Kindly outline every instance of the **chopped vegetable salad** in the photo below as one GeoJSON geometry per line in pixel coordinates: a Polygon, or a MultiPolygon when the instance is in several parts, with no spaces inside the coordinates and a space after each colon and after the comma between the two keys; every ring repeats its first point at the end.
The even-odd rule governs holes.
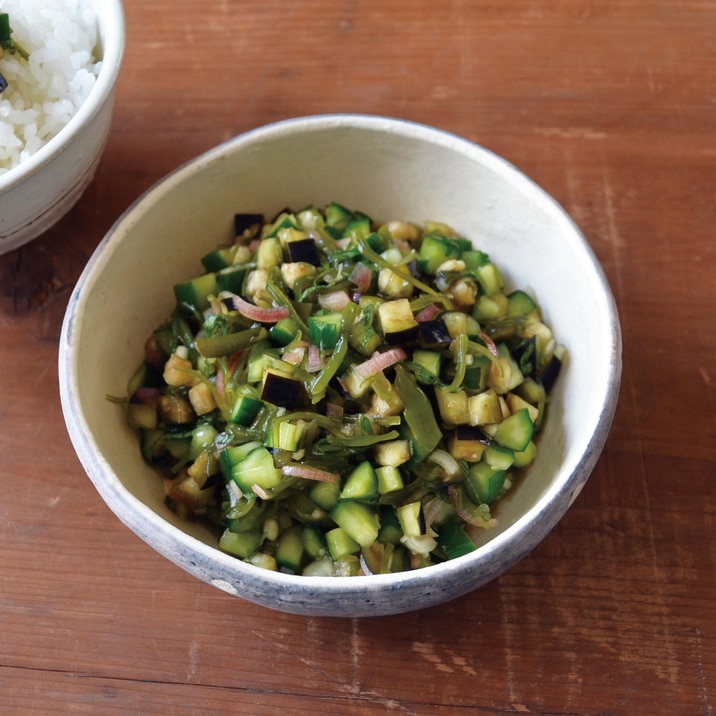
{"type": "Polygon", "coordinates": [[[321,209],[286,210],[268,222],[260,214],[236,214],[234,244],[219,247],[202,258],[203,273],[174,287],[176,305],[171,315],[147,340],[143,362],[129,383],[127,422],[139,432],[144,459],[161,471],[168,505],[186,520],[204,520],[216,527],[219,549],[257,566],[302,575],[361,575],[418,569],[474,551],[476,532],[495,525],[493,507],[532,462],[549,395],[565,353],[542,318],[536,298],[521,289],[507,291],[502,273],[489,256],[443,223],[394,221],[378,225],[366,214],[332,203],[321,209]]]}

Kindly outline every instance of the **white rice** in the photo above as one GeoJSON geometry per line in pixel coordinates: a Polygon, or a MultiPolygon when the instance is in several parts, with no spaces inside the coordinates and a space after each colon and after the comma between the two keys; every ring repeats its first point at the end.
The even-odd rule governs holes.
{"type": "Polygon", "coordinates": [[[0,176],[34,154],[69,122],[94,87],[101,65],[95,56],[98,43],[98,31],[95,11],[84,0],[0,0],[0,12],[9,13],[13,41],[29,53],[29,60],[6,51],[0,59],[0,72],[10,85],[0,96],[0,176]]]}

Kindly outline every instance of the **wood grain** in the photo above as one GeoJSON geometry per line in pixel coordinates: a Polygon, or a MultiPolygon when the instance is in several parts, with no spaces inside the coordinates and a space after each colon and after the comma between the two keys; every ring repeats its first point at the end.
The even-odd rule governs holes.
{"type": "Polygon", "coordinates": [[[413,0],[339,0],[156,2],[125,0],[128,40],[110,141],[95,180],[74,210],[38,241],[0,258],[0,712],[9,714],[94,713],[169,714],[262,713],[539,714],[712,715],[716,706],[716,332],[712,326],[716,296],[716,4],[697,0],[538,0],[413,0]],[[269,612],[201,584],[153,552],[115,519],[82,472],[65,432],[57,390],[58,339],[64,308],[84,264],[109,227],[139,194],[185,160],[238,133],[281,118],[336,110],[383,114],[429,123],[477,141],[518,165],[560,201],[583,229],[614,288],[624,332],[624,374],[620,402],[607,446],[588,484],[565,518],[529,557],[485,588],[439,608],[375,620],[311,619],[269,612]]]}

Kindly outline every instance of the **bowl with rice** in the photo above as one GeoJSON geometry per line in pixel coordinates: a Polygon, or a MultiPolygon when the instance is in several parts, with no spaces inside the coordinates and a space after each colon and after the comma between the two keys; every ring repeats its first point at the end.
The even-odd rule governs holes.
{"type": "Polygon", "coordinates": [[[43,234],[73,207],[93,178],[110,130],[115,86],[124,50],[124,13],[120,0],[0,0],[0,255],[12,250],[43,234]]]}

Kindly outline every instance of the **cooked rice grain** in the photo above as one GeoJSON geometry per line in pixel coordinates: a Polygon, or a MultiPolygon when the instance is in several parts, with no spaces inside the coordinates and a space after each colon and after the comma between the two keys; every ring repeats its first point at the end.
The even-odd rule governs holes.
{"type": "Polygon", "coordinates": [[[98,40],[97,19],[94,10],[81,0],[0,0],[0,12],[9,13],[13,41],[29,53],[29,60],[6,51],[0,59],[0,72],[10,85],[0,96],[0,174],[5,173],[34,154],[69,122],[94,87],[101,65],[95,56],[98,40]]]}

